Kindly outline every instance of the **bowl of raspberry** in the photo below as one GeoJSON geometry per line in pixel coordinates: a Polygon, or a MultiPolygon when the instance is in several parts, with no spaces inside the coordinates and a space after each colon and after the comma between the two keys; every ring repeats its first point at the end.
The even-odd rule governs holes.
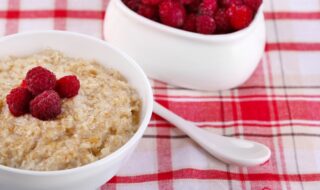
{"type": "Polygon", "coordinates": [[[106,40],[125,51],[139,63],[149,77],[178,86],[191,89],[211,91],[229,89],[240,85],[246,81],[251,75],[260,61],[264,51],[266,38],[265,31],[265,22],[263,14],[262,0],[111,0],[105,15],[104,36],[106,40]]]}

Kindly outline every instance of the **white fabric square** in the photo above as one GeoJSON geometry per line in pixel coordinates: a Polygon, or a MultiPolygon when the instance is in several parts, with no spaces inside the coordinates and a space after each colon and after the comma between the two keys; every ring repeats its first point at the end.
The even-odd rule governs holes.
{"type": "Polygon", "coordinates": [[[102,0],[98,1],[86,0],[71,0],[67,1],[68,3],[68,7],[69,9],[84,10],[101,10],[102,6],[102,0]]]}
{"type": "MultiPolygon", "coordinates": [[[[156,181],[154,182],[137,183],[130,183],[130,185],[126,184],[117,184],[116,187],[117,190],[154,190],[158,189],[158,182],[156,181]]],[[[104,189],[101,190],[108,190],[108,188],[104,189]]]]}
{"type": "Polygon", "coordinates": [[[299,169],[301,174],[312,173],[318,173],[320,166],[320,160],[319,162],[320,156],[320,139],[316,137],[314,137],[313,141],[310,141],[310,137],[298,136],[296,136],[295,139],[296,145],[297,161],[299,165],[299,169]]]}
{"type": "Polygon", "coordinates": [[[20,19],[19,22],[19,31],[22,32],[37,30],[49,30],[53,29],[53,23],[54,25],[53,19],[20,19]]]}
{"type": "MultiPolygon", "coordinates": [[[[320,41],[320,32],[316,32],[320,30],[320,23],[316,24],[314,20],[307,19],[309,20],[298,20],[300,21],[294,20],[289,20],[291,21],[285,20],[277,20],[277,32],[279,36],[279,41],[284,42],[302,42],[307,43],[307,42],[311,43],[318,42],[320,41]]],[[[272,32],[268,32],[268,36],[271,36],[269,35],[273,33],[272,32]]]]}
{"type": "Polygon", "coordinates": [[[51,10],[55,8],[55,0],[20,0],[20,9],[25,10],[51,10]]]}
{"type": "Polygon", "coordinates": [[[281,86],[285,85],[283,83],[282,71],[281,73],[282,69],[282,68],[280,60],[280,55],[278,51],[273,51],[269,52],[266,53],[269,53],[265,55],[266,57],[267,65],[268,63],[271,70],[272,80],[273,85],[271,86],[281,86]]]}
{"type": "Polygon", "coordinates": [[[4,36],[5,34],[5,29],[7,28],[1,26],[5,26],[7,21],[4,19],[0,19],[0,36],[4,36]]]}
{"type": "MultiPolygon", "coordinates": [[[[320,188],[320,182],[318,181],[314,182],[302,182],[303,184],[304,189],[309,190],[319,190],[320,188]]],[[[299,184],[294,184],[298,187],[299,187],[299,184]]],[[[296,189],[298,189],[297,187],[296,189]]]]}
{"type": "Polygon", "coordinates": [[[314,11],[318,11],[320,6],[320,1],[316,0],[273,0],[272,2],[274,6],[275,11],[288,11],[286,10],[302,12],[303,11],[309,11],[307,12],[314,11]]]}
{"type": "Polygon", "coordinates": [[[7,10],[8,8],[8,0],[1,0],[0,6],[0,10],[7,10]]]}
{"type": "Polygon", "coordinates": [[[297,53],[294,51],[290,52],[288,51],[284,51],[282,52],[281,52],[283,64],[286,83],[287,85],[296,86],[318,86],[320,83],[320,79],[319,74],[320,66],[319,62],[320,58],[320,54],[317,52],[307,52],[309,51],[297,53]]]}
{"type": "Polygon", "coordinates": [[[118,175],[123,175],[127,176],[134,175],[150,174],[157,173],[158,168],[157,167],[157,156],[156,151],[154,151],[156,148],[156,142],[154,138],[143,138],[140,142],[135,150],[129,160],[125,163],[117,174],[118,175]]]}
{"type": "Polygon", "coordinates": [[[103,36],[101,36],[102,30],[102,23],[100,20],[90,19],[67,19],[67,21],[66,30],[86,34],[100,38],[103,36]]]}
{"type": "Polygon", "coordinates": [[[224,180],[206,180],[188,179],[181,179],[179,180],[175,180],[173,184],[173,189],[182,190],[214,190],[212,189],[221,190],[226,190],[230,189],[228,183],[228,181],[224,180]]]}
{"type": "Polygon", "coordinates": [[[266,20],[266,27],[267,35],[266,33],[267,38],[267,42],[269,43],[278,41],[277,40],[276,32],[275,30],[275,26],[276,26],[274,22],[276,21],[272,20],[266,20]]]}
{"type": "Polygon", "coordinates": [[[226,170],[226,165],[220,161],[212,157],[211,155],[201,148],[194,142],[191,139],[187,138],[180,138],[176,139],[172,139],[171,141],[172,152],[172,162],[173,170],[177,170],[183,168],[205,169],[226,170]]]}
{"type": "Polygon", "coordinates": [[[290,136],[283,136],[281,138],[283,145],[283,149],[284,161],[286,169],[286,174],[295,174],[299,171],[297,171],[296,163],[297,165],[295,158],[295,152],[293,138],[290,136]]]}

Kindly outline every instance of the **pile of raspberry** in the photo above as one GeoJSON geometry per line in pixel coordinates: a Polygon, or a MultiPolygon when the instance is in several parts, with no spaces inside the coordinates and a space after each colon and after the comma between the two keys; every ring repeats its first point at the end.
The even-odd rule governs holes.
{"type": "Polygon", "coordinates": [[[253,19],[263,0],[122,0],[132,10],[145,17],[169,26],[193,32],[204,34],[224,34],[240,30],[248,26],[253,19]]]}
{"type": "Polygon", "coordinates": [[[29,113],[34,117],[44,121],[48,120],[52,120],[56,118],[61,112],[62,98],[71,98],[77,95],[80,87],[80,83],[76,76],[73,75],[65,76],[57,80],[55,74],[48,70],[40,66],[38,66],[28,71],[25,78],[22,82],[20,86],[11,90],[9,94],[7,95],[6,100],[9,109],[12,115],[18,117],[23,115],[29,113]]]}

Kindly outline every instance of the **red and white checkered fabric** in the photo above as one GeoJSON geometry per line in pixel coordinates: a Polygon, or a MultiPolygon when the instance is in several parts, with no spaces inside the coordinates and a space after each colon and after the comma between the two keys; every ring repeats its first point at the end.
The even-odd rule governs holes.
{"type": "MultiPolygon", "coordinates": [[[[134,190],[145,190],[150,189],[169,190],[173,189],[182,190],[194,189],[205,190],[238,190],[242,189],[263,190],[320,190],[320,184],[320,6],[320,0],[265,0],[265,11],[267,30],[267,42],[265,54],[254,74],[245,84],[238,88],[226,91],[209,93],[178,88],[156,81],[151,81],[153,86],[156,100],[174,112],[204,128],[215,133],[258,141],[267,145],[272,149],[272,160],[261,166],[246,168],[227,165],[210,156],[185,135],[161,118],[154,115],[144,136],[132,157],[123,167],[117,176],[104,185],[101,189],[134,190]]],[[[0,0],[0,36],[32,30],[55,29],[79,32],[102,38],[102,29],[104,12],[109,0],[0,0]]]]}

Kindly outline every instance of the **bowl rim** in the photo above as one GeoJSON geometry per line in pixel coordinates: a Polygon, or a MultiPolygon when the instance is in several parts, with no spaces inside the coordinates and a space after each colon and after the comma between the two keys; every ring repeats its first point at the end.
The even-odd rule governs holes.
{"type": "MultiPolygon", "coordinates": [[[[115,3],[115,4],[120,10],[126,14],[126,16],[142,24],[144,24],[152,28],[156,28],[162,32],[166,33],[180,37],[184,37],[189,39],[191,38],[192,39],[204,41],[217,42],[223,41],[223,42],[241,38],[251,32],[257,26],[259,21],[258,17],[262,16],[263,18],[263,5],[264,3],[261,4],[252,21],[249,26],[240,30],[231,33],[225,34],[216,34],[206,35],[188,31],[168,26],[154,21],[150,19],[144,17],[138,14],[129,8],[124,4],[122,0],[110,0],[111,2],[109,3],[115,3]]],[[[107,18],[108,11],[109,10],[107,10],[105,15],[105,22],[107,21],[106,16],[107,18]]],[[[107,9],[111,7],[112,6],[108,6],[107,9]]]]}
{"type": "Polygon", "coordinates": [[[88,35],[72,32],[67,31],[47,30],[41,30],[37,31],[33,31],[13,34],[0,38],[0,43],[7,40],[13,39],[17,37],[31,37],[35,35],[41,34],[58,35],[70,36],[74,36],[95,42],[101,44],[107,48],[111,49],[117,53],[121,56],[124,57],[127,62],[132,65],[135,69],[141,76],[145,84],[145,88],[147,92],[146,99],[146,113],[134,135],[123,145],[115,151],[103,158],[85,165],[74,168],[62,170],[46,171],[38,171],[22,169],[5,166],[0,164],[0,171],[2,170],[8,172],[24,175],[37,176],[53,176],[62,175],[81,172],[91,168],[95,168],[100,166],[117,158],[121,154],[134,144],[139,141],[148,125],[152,113],[153,107],[153,94],[151,86],[148,79],[146,75],[142,69],[134,60],[121,50],[113,46],[107,42],[97,38],[88,35]]]}

